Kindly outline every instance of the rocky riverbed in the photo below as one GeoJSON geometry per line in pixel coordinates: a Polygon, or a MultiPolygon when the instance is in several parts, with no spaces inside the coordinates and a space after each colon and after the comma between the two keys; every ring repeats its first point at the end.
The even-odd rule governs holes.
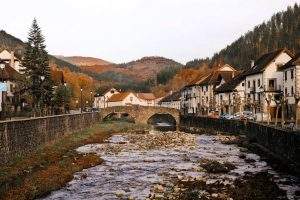
{"type": "Polygon", "coordinates": [[[76,150],[83,154],[94,152],[106,161],[102,164],[75,174],[75,178],[59,191],[52,192],[48,197],[44,198],[49,200],[58,199],[152,199],[272,199],[296,199],[299,192],[299,180],[292,176],[277,173],[256,155],[249,152],[245,149],[232,144],[237,139],[233,136],[223,136],[195,135],[179,132],[162,132],[150,131],[150,133],[127,133],[114,135],[102,144],[93,144],[80,147],[76,150]]]}

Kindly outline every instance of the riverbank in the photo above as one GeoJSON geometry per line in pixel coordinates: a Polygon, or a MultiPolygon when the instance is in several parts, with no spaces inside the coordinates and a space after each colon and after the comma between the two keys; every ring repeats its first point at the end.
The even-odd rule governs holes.
{"type": "Polygon", "coordinates": [[[83,131],[77,132],[73,134],[67,135],[55,141],[40,147],[39,149],[27,156],[14,158],[11,163],[1,166],[0,164],[0,199],[3,200],[25,200],[38,198],[43,196],[54,190],[57,190],[73,179],[73,174],[84,169],[101,164],[103,161],[100,157],[93,153],[79,154],[75,149],[86,144],[101,143],[114,133],[130,131],[144,131],[147,126],[123,122],[107,122],[105,123],[97,124],[83,131]]]}

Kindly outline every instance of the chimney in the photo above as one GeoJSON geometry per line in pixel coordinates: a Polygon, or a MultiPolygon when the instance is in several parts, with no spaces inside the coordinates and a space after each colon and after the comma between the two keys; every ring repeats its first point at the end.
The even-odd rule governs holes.
{"type": "Polygon", "coordinates": [[[251,60],[251,67],[252,69],[255,65],[255,61],[253,60],[251,60]]]}
{"type": "Polygon", "coordinates": [[[11,51],[11,53],[10,66],[13,68],[15,68],[14,63],[14,51],[11,51]]]}

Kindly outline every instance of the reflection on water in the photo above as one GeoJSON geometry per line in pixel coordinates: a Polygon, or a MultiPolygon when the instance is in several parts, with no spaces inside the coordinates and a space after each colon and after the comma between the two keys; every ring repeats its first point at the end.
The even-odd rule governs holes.
{"type": "Polygon", "coordinates": [[[162,190],[164,189],[157,186],[165,186],[172,185],[177,177],[183,179],[188,177],[192,177],[205,180],[209,183],[217,180],[227,184],[232,184],[233,180],[244,175],[247,171],[255,173],[266,170],[274,174],[277,181],[281,183],[280,187],[286,189],[291,200],[295,190],[297,190],[296,179],[290,176],[282,176],[273,171],[264,161],[261,161],[259,156],[251,153],[245,153],[244,150],[234,145],[226,145],[219,142],[218,136],[197,135],[175,132],[167,132],[163,133],[156,131],[151,131],[150,134],[133,134],[115,135],[110,138],[107,143],[86,145],[77,149],[80,153],[86,153],[95,152],[105,160],[103,164],[83,171],[75,174],[75,178],[60,190],[53,192],[45,200],[62,199],[66,200],[89,199],[105,199],[109,200],[114,199],[145,199],[158,188],[162,190]],[[227,174],[210,174],[206,172],[199,167],[199,159],[207,158],[223,162],[228,161],[237,167],[227,174]],[[246,158],[254,160],[249,164],[240,157],[242,150],[246,158]]]}

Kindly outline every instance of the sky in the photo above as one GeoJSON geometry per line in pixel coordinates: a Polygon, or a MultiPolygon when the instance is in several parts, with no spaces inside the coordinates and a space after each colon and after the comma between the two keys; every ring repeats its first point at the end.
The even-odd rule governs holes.
{"type": "Polygon", "coordinates": [[[163,56],[184,63],[195,58],[209,57],[228,45],[242,35],[264,21],[268,20],[275,13],[286,9],[286,7],[295,3],[300,3],[300,0],[191,0],[25,0],[2,1],[1,6],[0,19],[0,28],[26,42],[29,28],[34,17],[37,19],[45,37],[48,52],[55,55],[97,57],[106,60],[117,63],[125,62],[138,59],[144,56],[163,56]]]}

